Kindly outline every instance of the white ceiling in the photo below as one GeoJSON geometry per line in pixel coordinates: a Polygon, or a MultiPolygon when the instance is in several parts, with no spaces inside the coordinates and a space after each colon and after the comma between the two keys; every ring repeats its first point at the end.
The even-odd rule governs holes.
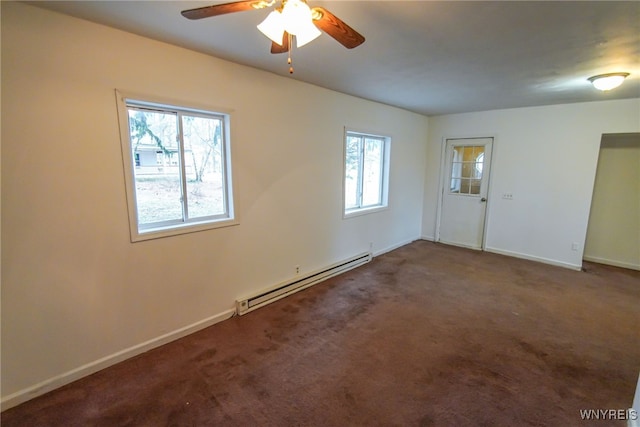
{"type": "Polygon", "coordinates": [[[103,24],[327,88],[429,115],[554,104],[640,97],[640,2],[636,1],[570,1],[516,2],[495,1],[324,1],[308,0],[310,6],[323,6],[365,36],[366,43],[350,51],[326,35],[293,52],[295,73],[289,77],[286,54],[274,55],[269,53],[270,41],[255,28],[271,9],[236,13],[194,21],[187,20],[180,15],[181,10],[223,3],[219,1],[64,1],[28,2],[45,8],[103,24]],[[624,71],[632,74],[622,86],[606,93],[594,90],[586,79],[593,74],[624,71]]]}

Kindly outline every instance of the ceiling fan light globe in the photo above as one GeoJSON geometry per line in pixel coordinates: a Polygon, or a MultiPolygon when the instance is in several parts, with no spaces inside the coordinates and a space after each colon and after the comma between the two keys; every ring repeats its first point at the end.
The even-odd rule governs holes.
{"type": "Polygon", "coordinates": [[[283,9],[282,16],[284,23],[284,28],[288,33],[296,36],[300,33],[304,32],[308,24],[312,25],[312,16],[311,11],[307,4],[298,0],[288,0],[283,9]]]}
{"type": "Polygon", "coordinates": [[[314,40],[322,34],[320,30],[318,30],[310,21],[309,24],[303,28],[299,30],[296,36],[296,44],[298,48],[299,48],[314,40]]]}
{"type": "Polygon", "coordinates": [[[281,13],[277,11],[272,11],[257,27],[262,33],[275,43],[281,46],[283,42],[283,37],[285,29],[285,25],[283,17],[281,13]]]}

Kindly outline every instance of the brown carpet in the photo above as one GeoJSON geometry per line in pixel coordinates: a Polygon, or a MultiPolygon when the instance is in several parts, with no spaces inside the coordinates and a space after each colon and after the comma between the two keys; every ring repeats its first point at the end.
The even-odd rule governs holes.
{"type": "Polygon", "coordinates": [[[527,261],[420,241],[374,259],[371,263],[241,317],[236,317],[129,360],[2,413],[2,426],[433,426],[625,426],[625,421],[581,421],[579,409],[626,409],[631,407],[640,366],[640,272],[587,263],[584,273],[527,261]]]}

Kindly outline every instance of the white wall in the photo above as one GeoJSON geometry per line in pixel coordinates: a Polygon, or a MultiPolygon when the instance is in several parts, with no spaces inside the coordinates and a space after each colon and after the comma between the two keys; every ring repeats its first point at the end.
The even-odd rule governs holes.
{"type": "Polygon", "coordinates": [[[585,260],[640,270],[640,133],[634,134],[610,134],[603,137],[599,154],[584,254],[585,260]]]}
{"type": "Polygon", "coordinates": [[[444,137],[495,136],[493,152],[486,235],[486,249],[492,251],[578,269],[581,265],[600,142],[603,133],[626,133],[640,130],[640,99],[572,104],[430,117],[422,235],[429,240],[435,237],[440,164],[444,137]],[[513,193],[513,200],[501,199],[502,193],[513,193]],[[573,242],[578,244],[577,250],[572,250],[573,242]]]}
{"type": "Polygon", "coordinates": [[[201,327],[230,315],[236,298],[293,277],[296,264],[304,273],[368,250],[370,241],[376,253],[420,238],[427,119],[421,115],[355,98],[162,43],[18,3],[2,2],[2,392],[4,408],[171,338],[180,328],[201,327]],[[114,88],[232,110],[232,153],[236,177],[238,226],[136,243],[130,242],[114,88]],[[342,219],[343,126],[392,136],[389,210],[346,220],[342,219]]]}

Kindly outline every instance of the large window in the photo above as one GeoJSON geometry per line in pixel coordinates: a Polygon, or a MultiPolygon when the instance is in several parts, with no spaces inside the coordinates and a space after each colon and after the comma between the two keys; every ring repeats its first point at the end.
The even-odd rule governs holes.
{"type": "Polygon", "coordinates": [[[128,198],[132,241],[202,230],[232,224],[234,218],[231,185],[231,168],[228,132],[229,118],[226,114],[128,98],[119,94],[123,154],[128,198]]]}
{"type": "Polygon", "coordinates": [[[344,216],[370,212],[387,206],[388,173],[389,155],[389,137],[346,131],[345,138],[344,192],[344,216]]]}

